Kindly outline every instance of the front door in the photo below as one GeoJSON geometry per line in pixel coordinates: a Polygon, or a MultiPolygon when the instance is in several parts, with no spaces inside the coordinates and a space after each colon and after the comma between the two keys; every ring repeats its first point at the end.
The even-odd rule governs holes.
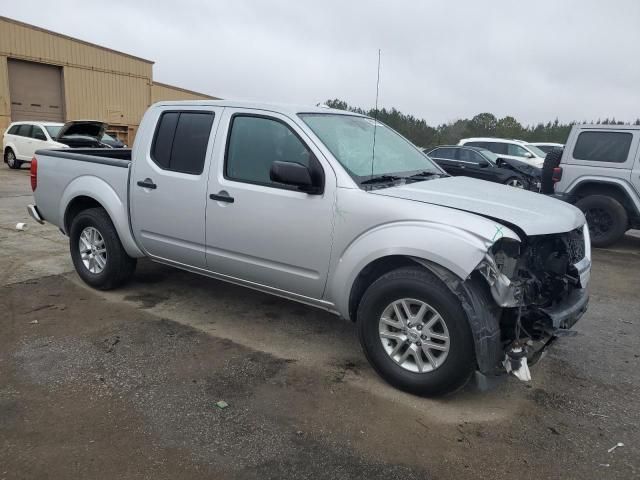
{"type": "Polygon", "coordinates": [[[184,107],[177,110],[164,110],[158,109],[146,115],[155,115],[153,121],[145,119],[145,123],[156,127],[137,133],[142,137],[136,143],[132,153],[134,158],[130,194],[132,224],[135,237],[138,243],[149,256],[203,269],[206,265],[204,249],[205,239],[205,216],[207,184],[209,161],[221,108],[211,107],[184,107]]]}
{"type": "Polygon", "coordinates": [[[270,112],[227,108],[222,117],[219,138],[227,138],[227,144],[217,142],[214,153],[214,166],[210,171],[207,211],[206,252],[208,267],[211,271],[248,282],[319,300],[324,291],[331,251],[336,180],[332,169],[302,130],[286,116],[270,112]],[[295,162],[318,169],[324,177],[324,190],[318,194],[309,194],[272,181],[269,174],[273,161],[295,162]]]}

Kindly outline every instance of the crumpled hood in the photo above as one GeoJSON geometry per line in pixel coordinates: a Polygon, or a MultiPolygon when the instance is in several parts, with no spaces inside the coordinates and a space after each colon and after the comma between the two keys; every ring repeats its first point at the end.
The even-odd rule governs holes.
{"type": "Polygon", "coordinates": [[[544,195],[490,182],[460,176],[442,178],[376,190],[371,193],[457,209],[500,220],[518,227],[528,235],[537,235],[568,232],[582,226],[586,222],[583,213],[577,208],[565,202],[544,195]]]}
{"type": "Polygon", "coordinates": [[[100,141],[105,132],[108,124],[100,121],[84,120],[77,121],[73,121],[65,123],[57,135],[56,140],[68,136],[81,136],[93,138],[98,141],[100,141]]]}
{"type": "Polygon", "coordinates": [[[508,168],[510,167],[514,170],[537,179],[541,177],[542,169],[533,166],[524,162],[512,159],[504,158],[500,160],[507,165],[498,165],[504,168],[508,168]]]}

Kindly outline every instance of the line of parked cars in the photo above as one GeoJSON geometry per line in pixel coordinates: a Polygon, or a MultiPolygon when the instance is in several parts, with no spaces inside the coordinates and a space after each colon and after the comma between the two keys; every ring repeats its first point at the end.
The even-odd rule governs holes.
{"type": "Polygon", "coordinates": [[[439,166],[452,176],[467,176],[483,180],[495,182],[519,188],[535,191],[539,191],[541,186],[541,168],[531,165],[524,161],[508,157],[501,157],[486,148],[464,144],[456,146],[441,146],[426,152],[439,166]]]}
{"type": "Polygon", "coordinates": [[[542,169],[547,151],[551,151],[555,148],[562,148],[563,144],[547,143],[529,143],[521,140],[486,137],[488,138],[462,138],[457,145],[448,145],[440,146],[425,152],[449,174],[455,176],[462,175],[512,186],[538,192],[541,188],[542,169]]]}
{"type": "Polygon", "coordinates": [[[126,148],[125,144],[118,139],[106,133],[107,124],[99,121],[85,120],[78,120],[65,123],[25,121],[13,122],[6,131],[3,138],[3,154],[4,162],[12,169],[20,168],[23,163],[31,161],[36,150],[58,148],[126,148]]]}

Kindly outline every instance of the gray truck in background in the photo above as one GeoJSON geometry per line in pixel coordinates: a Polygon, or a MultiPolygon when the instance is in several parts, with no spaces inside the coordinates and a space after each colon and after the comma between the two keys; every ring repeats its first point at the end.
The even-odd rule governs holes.
{"type": "Polygon", "coordinates": [[[589,226],[593,246],[604,247],[614,244],[630,229],[640,229],[640,125],[607,125],[586,124],[573,126],[564,149],[558,149],[548,154],[543,169],[543,191],[574,204],[584,212],[589,226]]]}
{"type": "Polygon", "coordinates": [[[530,377],[528,368],[561,330],[571,328],[587,309],[591,257],[589,233],[583,213],[572,205],[538,194],[465,177],[451,177],[402,136],[372,118],[352,113],[319,107],[278,106],[227,101],[196,101],[156,103],[145,113],[132,150],[38,150],[30,166],[35,203],[28,208],[33,219],[54,223],[69,239],[70,254],[79,277],[98,290],[118,287],[133,275],[137,258],[144,258],[311,305],[356,322],[362,348],[375,370],[393,386],[421,395],[438,395],[457,390],[476,372],[489,376],[512,372],[525,381],[530,377]]]}

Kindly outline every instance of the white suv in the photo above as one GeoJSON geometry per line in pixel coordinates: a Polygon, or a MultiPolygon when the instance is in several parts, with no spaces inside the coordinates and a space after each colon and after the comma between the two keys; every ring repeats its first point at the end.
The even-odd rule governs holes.
{"type": "Polygon", "coordinates": [[[15,169],[20,168],[23,162],[30,162],[33,157],[36,150],[54,148],[68,148],[68,146],[54,140],[58,134],[63,125],[62,123],[44,122],[25,122],[13,122],[4,134],[3,139],[3,151],[4,161],[10,168],[15,169]]]}
{"type": "Polygon", "coordinates": [[[536,146],[521,140],[494,138],[487,137],[485,138],[468,138],[460,140],[458,145],[474,146],[490,150],[501,158],[516,160],[538,168],[542,168],[546,154],[536,146]]]}

